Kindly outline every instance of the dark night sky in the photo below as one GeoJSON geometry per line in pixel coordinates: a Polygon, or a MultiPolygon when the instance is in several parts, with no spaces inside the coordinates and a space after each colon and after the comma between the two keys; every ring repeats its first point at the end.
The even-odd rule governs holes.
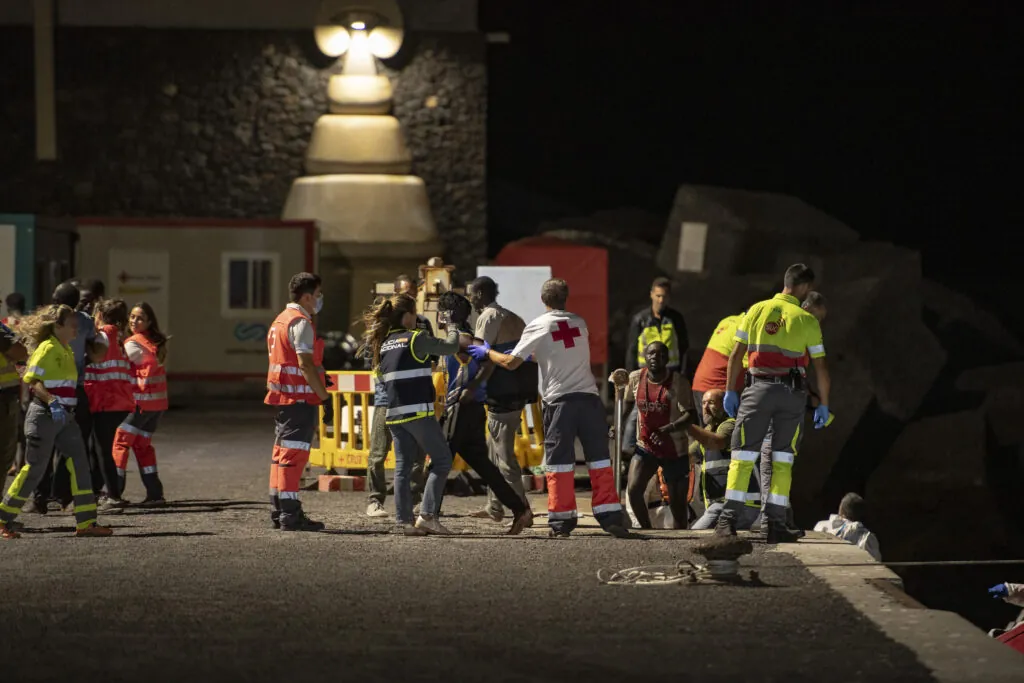
{"type": "Polygon", "coordinates": [[[928,15],[871,11],[869,3],[829,3],[770,3],[774,12],[732,12],[717,3],[674,0],[482,0],[481,25],[485,30],[510,32],[511,44],[489,46],[490,99],[489,140],[492,227],[527,235],[536,226],[510,225],[501,187],[511,185],[542,193],[585,212],[630,205],[666,214],[679,183],[707,184],[794,194],[841,219],[869,239],[885,239],[924,251],[926,274],[981,295],[982,274],[1009,269],[1018,285],[1016,249],[1006,247],[1021,225],[1019,111],[1010,107],[1021,88],[1019,46],[1023,14],[1006,3],[928,3],[928,15]]]}

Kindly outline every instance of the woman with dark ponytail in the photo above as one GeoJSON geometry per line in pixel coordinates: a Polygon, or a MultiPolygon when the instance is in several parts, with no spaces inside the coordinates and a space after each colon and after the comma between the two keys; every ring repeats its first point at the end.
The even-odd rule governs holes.
{"type": "Polygon", "coordinates": [[[364,314],[363,350],[372,360],[373,368],[387,396],[386,417],[386,423],[393,437],[396,459],[394,488],[398,531],[407,535],[442,534],[451,533],[437,519],[440,503],[453,458],[446,439],[434,415],[435,392],[432,377],[431,356],[448,356],[460,351],[459,330],[454,326],[449,329],[447,339],[442,340],[416,329],[416,300],[407,294],[397,294],[374,303],[364,314]],[[419,518],[414,520],[410,476],[414,460],[420,447],[431,456],[431,471],[426,483],[419,518]]]}

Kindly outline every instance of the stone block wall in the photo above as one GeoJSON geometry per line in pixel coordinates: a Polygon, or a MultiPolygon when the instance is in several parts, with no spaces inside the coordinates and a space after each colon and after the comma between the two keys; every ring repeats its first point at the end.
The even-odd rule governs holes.
{"type": "MultiPolygon", "coordinates": [[[[31,29],[24,27],[0,27],[0,89],[5,103],[0,109],[0,211],[64,216],[105,215],[278,218],[293,179],[304,174],[303,161],[314,121],[327,110],[326,81],[336,66],[317,52],[309,31],[207,31],[106,28],[59,28],[56,35],[56,82],[59,161],[38,163],[34,156],[35,116],[31,29]]],[[[484,37],[477,34],[410,34],[399,56],[385,67],[395,89],[395,110],[413,156],[413,173],[424,179],[447,258],[469,274],[486,254],[486,75],[484,37]]]]}

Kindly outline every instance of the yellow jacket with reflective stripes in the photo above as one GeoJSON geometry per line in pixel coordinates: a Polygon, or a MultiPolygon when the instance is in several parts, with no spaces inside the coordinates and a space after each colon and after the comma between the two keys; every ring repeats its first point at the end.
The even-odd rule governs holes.
{"type": "Polygon", "coordinates": [[[73,352],[70,347],[62,344],[56,337],[52,336],[39,344],[28,360],[25,373],[22,379],[27,384],[37,381],[41,382],[48,392],[63,404],[69,406],[76,406],[76,389],[78,374],[73,352]]]}
{"type": "Polygon", "coordinates": [[[815,316],[801,308],[799,300],[790,295],[779,293],[771,299],[756,303],[750,308],[736,332],[735,340],[747,345],[750,373],[758,375],[782,375],[796,368],[803,374],[810,358],[824,357],[825,353],[820,326],[815,316]]]}

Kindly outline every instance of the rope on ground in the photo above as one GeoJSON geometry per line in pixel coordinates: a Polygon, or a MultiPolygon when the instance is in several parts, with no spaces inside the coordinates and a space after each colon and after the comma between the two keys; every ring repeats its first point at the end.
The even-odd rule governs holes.
{"type": "MultiPolygon", "coordinates": [[[[703,579],[727,579],[736,577],[738,563],[734,561],[711,561],[706,565],[697,565],[687,560],[681,560],[674,565],[643,565],[615,571],[603,568],[597,571],[597,578],[602,585],[662,586],[683,583],[696,583],[703,579]]],[[[839,563],[780,564],[776,565],[744,565],[744,569],[831,568],[858,567],[920,567],[953,566],[1014,565],[1024,565],[1024,559],[1018,560],[969,560],[839,563]]]]}
{"type": "Polygon", "coordinates": [[[707,565],[697,565],[687,560],[680,560],[674,565],[649,565],[632,567],[616,571],[601,568],[597,572],[597,578],[602,585],[625,585],[652,586],[671,585],[681,583],[696,583],[702,579],[735,579],[738,565],[737,561],[719,560],[709,561],[707,565]]]}

